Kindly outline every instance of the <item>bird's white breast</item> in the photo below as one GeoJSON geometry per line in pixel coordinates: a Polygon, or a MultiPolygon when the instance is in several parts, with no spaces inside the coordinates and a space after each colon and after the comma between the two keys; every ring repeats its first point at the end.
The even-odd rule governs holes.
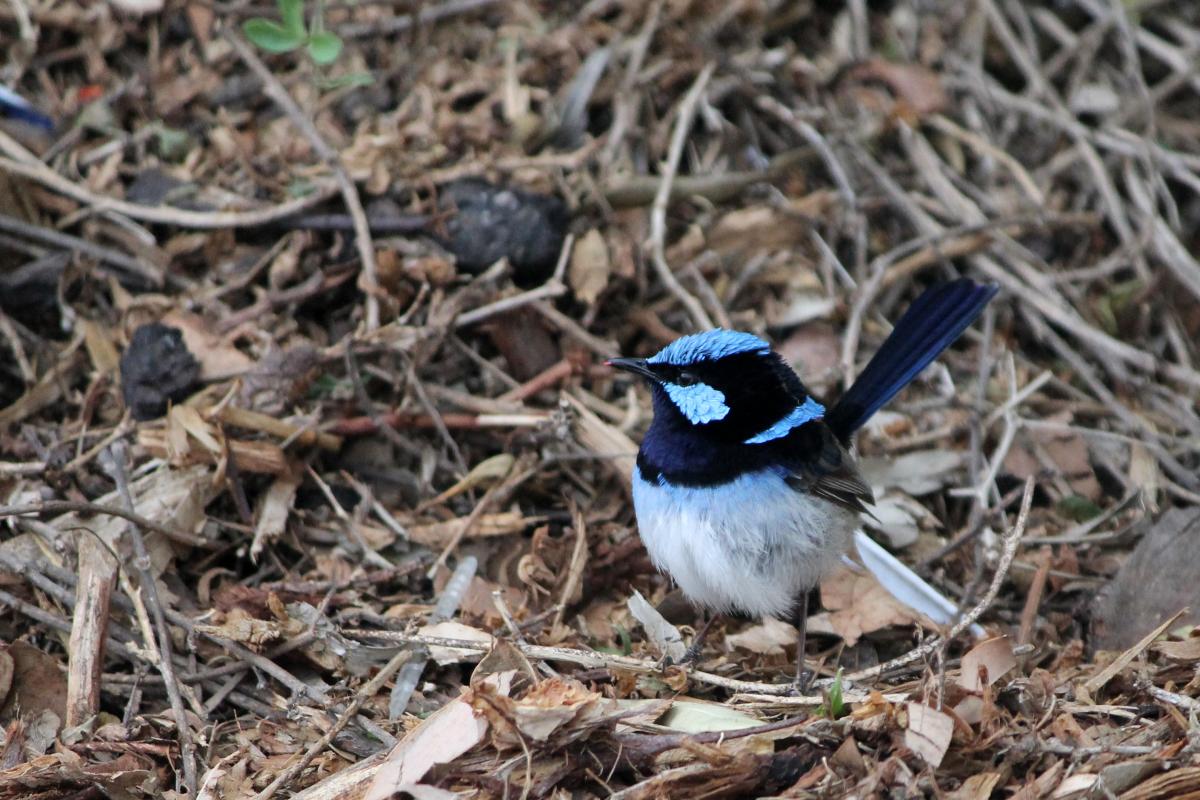
{"type": "Polygon", "coordinates": [[[836,564],[847,549],[859,516],[846,508],[792,489],[776,471],[750,473],[717,487],[685,488],[647,482],[635,466],[633,477],[633,498],[641,537],[656,566],[671,576],[693,603],[721,612],[737,611],[749,615],[787,617],[802,593],[814,587],[826,571],[836,564]]]}

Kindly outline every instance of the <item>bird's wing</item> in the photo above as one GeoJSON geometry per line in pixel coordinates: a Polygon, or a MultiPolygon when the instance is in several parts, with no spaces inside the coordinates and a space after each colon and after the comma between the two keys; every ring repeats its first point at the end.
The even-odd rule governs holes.
{"type": "Polygon", "coordinates": [[[819,420],[805,424],[795,433],[803,433],[788,462],[790,473],[786,481],[796,490],[814,495],[857,512],[865,512],[867,506],[874,503],[873,491],[863,478],[850,454],[840,443],[829,427],[819,420]]]}

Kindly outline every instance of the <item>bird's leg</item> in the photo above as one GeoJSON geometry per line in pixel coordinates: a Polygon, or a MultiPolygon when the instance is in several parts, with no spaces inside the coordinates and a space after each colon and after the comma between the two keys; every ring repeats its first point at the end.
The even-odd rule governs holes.
{"type": "Polygon", "coordinates": [[[692,642],[683,656],[682,663],[694,664],[699,660],[704,642],[710,629],[719,615],[714,613],[710,614],[703,612],[707,615],[705,620],[695,634],[692,642]]]}
{"type": "Polygon", "coordinates": [[[801,593],[795,616],[794,623],[798,630],[797,659],[795,678],[794,684],[798,693],[803,694],[807,689],[812,676],[805,668],[806,632],[808,612],[808,591],[801,593]]]}

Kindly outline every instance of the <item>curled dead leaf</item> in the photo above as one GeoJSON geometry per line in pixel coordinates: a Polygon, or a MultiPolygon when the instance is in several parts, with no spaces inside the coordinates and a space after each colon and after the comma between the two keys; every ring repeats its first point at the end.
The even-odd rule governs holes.
{"type": "Polygon", "coordinates": [[[824,580],[821,585],[821,600],[826,611],[815,615],[809,621],[809,631],[830,633],[841,636],[850,647],[865,634],[894,625],[912,625],[921,623],[920,615],[898,601],[870,574],[860,574],[843,567],[824,580]]]}
{"type": "Polygon", "coordinates": [[[985,686],[989,686],[1016,666],[1011,640],[1006,636],[999,636],[980,642],[963,656],[959,683],[964,689],[974,692],[982,691],[985,686]]]}
{"type": "Polygon", "coordinates": [[[797,629],[792,625],[774,618],[766,617],[760,624],[751,626],[738,633],[726,636],[727,645],[764,655],[784,655],[785,647],[794,645],[798,642],[799,636],[797,629]]]}

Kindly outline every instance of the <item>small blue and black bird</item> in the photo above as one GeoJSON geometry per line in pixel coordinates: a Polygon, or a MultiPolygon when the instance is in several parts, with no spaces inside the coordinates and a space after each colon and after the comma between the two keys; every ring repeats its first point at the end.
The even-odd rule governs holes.
{"type": "Polygon", "coordinates": [[[607,363],[646,378],[652,390],[654,416],[639,451],[633,475],[633,498],[640,534],[656,567],[670,575],[694,604],[716,612],[794,619],[800,632],[796,682],[803,676],[807,594],[848,550],[861,513],[874,499],[850,452],[853,434],[959,336],[994,296],[998,287],[959,280],[930,288],[913,303],[857,379],[828,412],[766,341],[749,333],[717,329],[679,338],[648,359],[618,358],[607,363]]]}

